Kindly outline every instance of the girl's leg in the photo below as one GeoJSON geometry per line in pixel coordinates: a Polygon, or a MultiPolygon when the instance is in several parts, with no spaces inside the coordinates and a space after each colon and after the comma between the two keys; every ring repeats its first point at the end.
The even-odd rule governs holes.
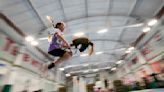
{"type": "Polygon", "coordinates": [[[64,61],[70,59],[68,58],[72,57],[72,52],[65,52],[63,56],[58,59],[49,65],[48,64],[48,69],[50,69],[54,67],[55,67],[55,65],[60,63],[64,61]]]}
{"type": "Polygon", "coordinates": [[[72,57],[72,52],[65,52],[64,55],[52,63],[57,64],[58,64],[64,61],[70,59],[68,58],[72,57]]]}

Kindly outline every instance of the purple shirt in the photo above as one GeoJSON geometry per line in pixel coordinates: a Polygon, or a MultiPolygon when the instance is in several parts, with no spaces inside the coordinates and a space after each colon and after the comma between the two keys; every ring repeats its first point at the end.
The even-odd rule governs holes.
{"type": "Polygon", "coordinates": [[[54,29],[56,30],[52,30],[54,31],[49,33],[52,35],[52,41],[50,43],[48,50],[48,52],[52,51],[52,50],[61,48],[62,41],[57,37],[56,33],[59,33],[57,34],[62,35],[62,32],[58,29],[54,29]]]}

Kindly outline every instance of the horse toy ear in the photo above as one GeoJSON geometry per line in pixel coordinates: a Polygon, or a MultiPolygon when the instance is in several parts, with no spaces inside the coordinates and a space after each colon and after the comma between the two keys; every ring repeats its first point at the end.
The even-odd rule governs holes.
{"type": "Polygon", "coordinates": [[[50,32],[48,32],[48,42],[51,42],[52,40],[52,34],[51,36],[50,32]]]}
{"type": "Polygon", "coordinates": [[[51,42],[52,40],[52,36],[50,35],[48,35],[48,42],[51,42]]]}

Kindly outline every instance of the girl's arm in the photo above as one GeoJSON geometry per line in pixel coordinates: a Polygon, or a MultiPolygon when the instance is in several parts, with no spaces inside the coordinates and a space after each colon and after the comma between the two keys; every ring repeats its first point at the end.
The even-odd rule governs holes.
{"type": "Polygon", "coordinates": [[[69,43],[60,35],[57,33],[54,34],[58,36],[57,37],[61,40],[69,47],[70,47],[69,43]]]}

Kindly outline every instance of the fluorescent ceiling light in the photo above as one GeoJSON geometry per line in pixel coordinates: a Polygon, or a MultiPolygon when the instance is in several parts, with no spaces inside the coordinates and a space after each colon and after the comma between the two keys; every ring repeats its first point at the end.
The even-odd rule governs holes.
{"type": "Polygon", "coordinates": [[[75,33],[74,36],[79,37],[83,36],[85,33],[81,32],[77,32],[79,33],[75,33]]]}
{"type": "Polygon", "coordinates": [[[65,66],[67,67],[63,67],[66,68],[71,68],[73,66],[65,66]]]}
{"type": "Polygon", "coordinates": [[[128,28],[139,27],[145,25],[142,23],[137,23],[139,24],[134,24],[125,26],[117,27],[120,28],[128,28]]]}
{"type": "Polygon", "coordinates": [[[100,30],[96,33],[102,34],[100,33],[105,33],[109,30],[107,29],[103,29],[101,30],[100,30]]]}
{"type": "Polygon", "coordinates": [[[47,40],[49,38],[47,37],[42,37],[44,38],[40,38],[37,40],[47,40]]]}
{"type": "Polygon", "coordinates": [[[66,74],[66,77],[72,76],[70,74],[66,74]]]}
{"type": "Polygon", "coordinates": [[[39,44],[37,41],[33,41],[32,40],[31,45],[36,46],[39,44]]]}
{"type": "Polygon", "coordinates": [[[102,52],[97,52],[94,54],[98,55],[104,53],[102,52]]]}
{"type": "Polygon", "coordinates": [[[116,70],[116,67],[115,67],[111,69],[112,71],[116,70]]]}
{"type": "Polygon", "coordinates": [[[128,26],[126,27],[138,27],[143,26],[143,23],[138,23],[140,24],[136,24],[128,26]]]}
{"type": "Polygon", "coordinates": [[[130,50],[126,50],[125,53],[127,53],[127,54],[132,52],[130,50]]]}
{"type": "Polygon", "coordinates": [[[152,26],[156,24],[158,21],[157,19],[153,19],[148,22],[148,26],[152,26]]]}
{"type": "Polygon", "coordinates": [[[114,50],[115,51],[121,51],[127,49],[125,48],[122,48],[114,50]]]}
{"type": "Polygon", "coordinates": [[[90,70],[86,70],[82,73],[88,73],[89,71],[90,70]]]}
{"type": "Polygon", "coordinates": [[[131,47],[129,47],[128,50],[131,51],[135,49],[133,46],[131,47]]]}
{"type": "Polygon", "coordinates": [[[149,27],[145,27],[143,30],[144,33],[149,32],[151,28],[149,27]]]}
{"type": "Polygon", "coordinates": [[[66,69],[63,68],[59,68],[60,71],[64,71],[66,69]]]}
{"type": "Polygon", "coordinates": [[[87,54],[81,54],[80,56],[84,57],[89,55],[87,54]]]}
{"type": "Polygon", "coordinates": [[[25,36],[25,40],[29,42],[33,41],[35,39],[31,36],[27,36],[26,38],[25,36]]]}
{"type": "Polygon", "coordinates": [[[132,46],[133,47],[130,47],[124,52],[128,54],[129,53],[136,48],[132,46]]]}
{"type": "Polygon", "coordinates": [[[120,60],[116,62],[116,64],[120,64],[124,61],[122,60],[120,60]]]}
{"type": "Polygon", "coordinates": [[[93,69],[93,72],[95,72],[99,71],[99,69],[93,69]]]}

